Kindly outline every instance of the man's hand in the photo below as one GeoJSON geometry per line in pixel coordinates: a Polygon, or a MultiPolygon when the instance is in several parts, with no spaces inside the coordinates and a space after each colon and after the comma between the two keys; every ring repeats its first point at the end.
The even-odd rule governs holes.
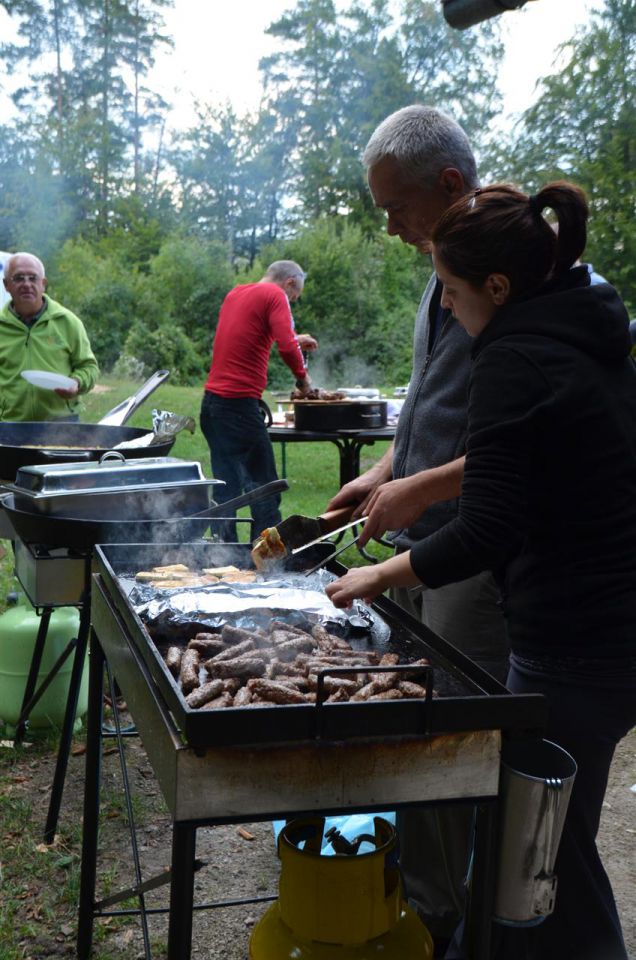
{"type": "Polygon", "coordinates": [[[376,489],[391,478],[393,447],[392,444],[381,459],[363,474],[343,486],[327,505],[326,511],[337,509],[354,504],[358,504],[352,515],[352,520],[365,515],[368,502],[376,489]]]}
{"type": "Polygon", "coordinates": [[[364,506],[368,517],[358,542],[363,547],[372,537],[381,538],[386,531],[404,529],[416,522],[433,503],[454,498],[460,494],[464,463],[463,457],[446,465],[421,472],[410,477],[393,480],[376,487],[364,506]]]}
{"type": "Polygon", "coordinates": [[[318,347],[318,341],[312,336],[308,334],[297,334],[297,340],[302,351],[308,352],[315,351],[318,347]]]}
{"type": "Polygon", "coordinates": [[[301,398],[308,394],[312,387],[312,382],[310,377],[307,373],[303,378],[297,379],[295,385],[294,396],[301,398]]]}
{"type": "Polygon", "coordinates": [[[59,396],[64,399],[71,399],[77,395],[79,391],[79,382],[75,380],[75,387],[67,389],[59,388],[55,389],[55,393],[59,396]]]}

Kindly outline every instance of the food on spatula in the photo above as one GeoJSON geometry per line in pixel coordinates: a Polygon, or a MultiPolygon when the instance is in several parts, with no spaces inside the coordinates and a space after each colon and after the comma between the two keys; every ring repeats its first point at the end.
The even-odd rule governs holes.
{"type": "Polygon", "coordinates": [[[285,556],[287,552],[276,527],[271,527],[262,531],[258,539],[254,543],[251,553],[252,559],[257,570],[261,570],[266,568],[285,556]]]}

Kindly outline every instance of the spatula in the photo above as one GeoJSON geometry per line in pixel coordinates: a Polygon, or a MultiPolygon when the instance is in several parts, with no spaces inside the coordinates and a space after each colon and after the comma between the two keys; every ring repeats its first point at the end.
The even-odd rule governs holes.
{"type": "Polygon", "coordinates": [[[338,529],[349,521],[356,505],[350,504],[345,507],[327,512],[315,518],[308,517],[301,515],[292,515],[278,523],[276,528],[282,541],[289,552],[305,545],[338,529]]]}

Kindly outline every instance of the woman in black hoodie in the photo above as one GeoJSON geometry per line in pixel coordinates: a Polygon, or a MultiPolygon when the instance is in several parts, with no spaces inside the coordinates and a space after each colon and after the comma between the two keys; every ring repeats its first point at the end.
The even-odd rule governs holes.
{"type": "Polygon", "coordinates": [[[514,692],[542,692],[549,700],[548,737],[565,747],[577,760],[578,769],[555,871],[559,880],[555,913],[535,929],[511,932],[510,957],[543,960],[624,960],[626,954],[612,890],[594,845],[609,768],[616,744],[636,722],[636,379],[625,307],[610,284],[591,285],[587,268],[573,266],[584,251],[588,210],[583,193],[571,184],[556,183],[529,197],[504,184],[486,188],[456,202],[441,219],[433,234],[433,262],[444,287],[442,302],[474,338],[465,470],[458,517],[410,550],[376,566],[355,569],[326,589],[335,604],[343,606],[356,597],[373,598],[391,586],[425,585],[432,589],[491,568],[500,580],[512,654],[508,686],[514,692]],[[542,215],[545,208],[554,210],[559,225],[556,233],[542,215]]]}

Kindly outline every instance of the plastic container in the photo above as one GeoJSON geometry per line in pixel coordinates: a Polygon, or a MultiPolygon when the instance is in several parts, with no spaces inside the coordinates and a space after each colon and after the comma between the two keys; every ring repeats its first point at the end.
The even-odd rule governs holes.
{"type": "Polygon", "coordinates": [[[495,919],[504,925],[519,926],[532,926],[542,922],[554,909],[557,881],[553,871],[577,766],[570,754],[556,744],[546,740],[506,743],[502,754],[501,811],[498,878],[495,902],[495,919]]]}
{"type": "MultiPolygon", "coordinates": [[[[41,618],[23,595],[18,595],[17,602],[0,615],[0,718],[7,726],[9,735],[19,718],[27,680],[41,618]]],[[[74,656],[72,652],[30,714],[28,720],[29,729],[59,728],[63,723],[74,656]]],[[[77,637],[79,626],[79,613],[76,608],[64,607],[53,611],[50,620],[36,687],[43,681],[72,638],[77,637]]],[[[86,713],[88,704],[88,661],[84,666],[78,701],[76,727],[80,725],[80,718],[86,713]]]]}

